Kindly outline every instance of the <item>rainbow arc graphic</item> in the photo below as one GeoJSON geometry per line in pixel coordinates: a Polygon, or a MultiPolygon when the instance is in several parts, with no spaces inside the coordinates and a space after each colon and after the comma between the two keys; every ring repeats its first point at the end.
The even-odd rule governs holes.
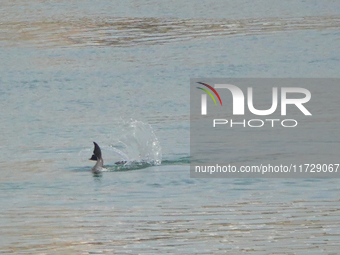
{"type": "MultiPolygon", "coordinates": [[[[222,107],[222,102],[220,97],[216,90],[211,86],[205,83],[200,82],[196,82],[198,83],[205,86],[211,90],[218,98],[221,105],[222,107]]],[[[206,92],[213,100],[215,104],[216,105],[217,105],[216,101],[213,95],[209,90],[199,87],[197,87],[197,88],[206,92]]]]}

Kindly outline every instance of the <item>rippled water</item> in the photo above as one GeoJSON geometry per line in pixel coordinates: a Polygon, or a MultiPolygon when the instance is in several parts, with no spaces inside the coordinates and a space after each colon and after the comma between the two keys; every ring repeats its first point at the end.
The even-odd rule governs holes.
{"type": "MultiPolygon", "coordinates": [[[[245,1],[167,1],[55,1],[2,1],[0,11],[0,203],[0,254],[106,254],[195,253],[208,254],[249,252],[253,254],[337,254],[340,240],[339,221],[340,212],[339,195],[339,181],[335,179],[190,179],[189,174],[189,77],[339,77],[339,34],[340,9],[337,1],[245,1]],[[102,145],[106,164],[113,165],[115,160],[108,148],[122,137],[123,123],[132,119],[150,124],[162,147],[162,165],[137,170],[106,172],[98,176],[91,174],[92,162],[83,159],[91,156],[92,140],[102,145]]],[[[328,139],[339,142],[338,134],[329,134],[328,139]]]]}
{"type": "Polygon", "coordinates": [[[2,40],[7,44],[12,44],[14,38],[18,41],[43,47],[52,47],[65,45],[72,46],[105,46],[122,47],[150,45],[160,45],[166,43],[170,43],[179,42],[192,39],[207,38],[214,36],[243,35],[260,35],[282,31],[326,29],[332,28],[337,29],[340,25],[340,16],[314,16],[310,17],[286,18],[272,18],[250,19],[233,20],[223,19],[186,19],[164,18],[84,18],[77,20],[36,21],[32,22],[16,22],[2,24],[5,28],[2,40]]]}

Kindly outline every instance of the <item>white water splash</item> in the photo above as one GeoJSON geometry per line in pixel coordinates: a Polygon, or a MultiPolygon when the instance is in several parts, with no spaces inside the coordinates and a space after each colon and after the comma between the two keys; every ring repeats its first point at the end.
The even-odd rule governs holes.
{"type": "Polygon", "coordinates": [[[127,161],[127,165],[132,162],[139,163],[146,163],[152,165],[160,165],[162,160],[162,153],[160,144],[150,124],[148,124],[141,121],[131,120],[122,124],[121,130],[119,135],[120,137],[116,144],[111,145],[111,149],[116,153],[121,156],[123,161],[127,161]]]}
{"type": "MultiPolygon", "coordinates": [[[[102,151],[104,162],[104,166],[116,166],[115,169],[127,169],[144,167],[148,165],[160,165],[162,161],[162,152],[160,144],[150,124],[145,123],[141,121],[131,119],[131,120],[121,122],[114,130],[114,137],[111,133],[107,135],[109,140],[106,144],[100,141],[97,141],[102,151]]],[[[92,154],[93,148],[87,148],[79,151],[79,156],[83,162],[88,162],[88,160],[92,154]]]]}

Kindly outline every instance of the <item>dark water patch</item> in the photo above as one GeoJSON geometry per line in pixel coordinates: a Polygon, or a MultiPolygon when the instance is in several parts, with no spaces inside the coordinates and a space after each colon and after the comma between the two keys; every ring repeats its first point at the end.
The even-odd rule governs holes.
{"type": "Polygon", "coordinates": [[[162,161],[162,165],[186,165],[190,164],[191,161],[189,156],[187,157],[182,157],[177,159],[171,160],[164,160],[162,161]]]}
{"type": "MultiPolygon", "coordinates": [[[[155,166],[151,164],[146,162],[128,162],[127,164],[123,164],[105,165],[102,171],[102,173],[109,172],[119,172],[137,170],[141,170],[147,168],[153,167],[155,166]]],[[[183,157],[185,158],[180,158],[176,160],[163,160],[160,166],[167,166],[171,165],[175,166],[182,165],[188,165],[190,162],[190,157],[183,157]]],[[[75,172],[90,172],[92,168],[92,166],[86,166],[82,167],[78,167],[74,168],[75,167],[70,167],[69,170],[75,172]]]]}

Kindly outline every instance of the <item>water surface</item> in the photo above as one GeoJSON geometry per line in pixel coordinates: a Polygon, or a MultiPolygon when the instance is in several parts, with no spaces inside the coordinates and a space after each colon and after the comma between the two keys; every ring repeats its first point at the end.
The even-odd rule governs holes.
{"type": "MultiPolygon", "coordinates": [[[[32,1],[3,1],[0,13],[0,152],[1,177],[0,182],[0,254],[64,254],[165,253],[238,254],[245,252],[256,254],[282,253],[287,254],[337,254],[339,240],[339,183],[337,179],[190,179],[189,174],[189,77],[339,77],[339,34],[340,8],[336,1],[258,1],[203,1],[199,4],[194,1],[181,2],[175,1],[125,1],[121,3],[109,1],[60,1],[56,2],[32,1]],[[96,141],[105,148],[119,140],[123,123],[131,118],[150,124],[162,147],[163,161],[162,165],[131,171],[106,172],[94,177],[90,171],[93,163],[84,159],[82,152],[88,150],[91,155],[92,141],[96,141]]],[[[106,164],[114,165],[108,150],[103,150],[106,154],[106,164]]],[[[339,142],[339,136],[330,133],[328,139],[339,142]]]]}

